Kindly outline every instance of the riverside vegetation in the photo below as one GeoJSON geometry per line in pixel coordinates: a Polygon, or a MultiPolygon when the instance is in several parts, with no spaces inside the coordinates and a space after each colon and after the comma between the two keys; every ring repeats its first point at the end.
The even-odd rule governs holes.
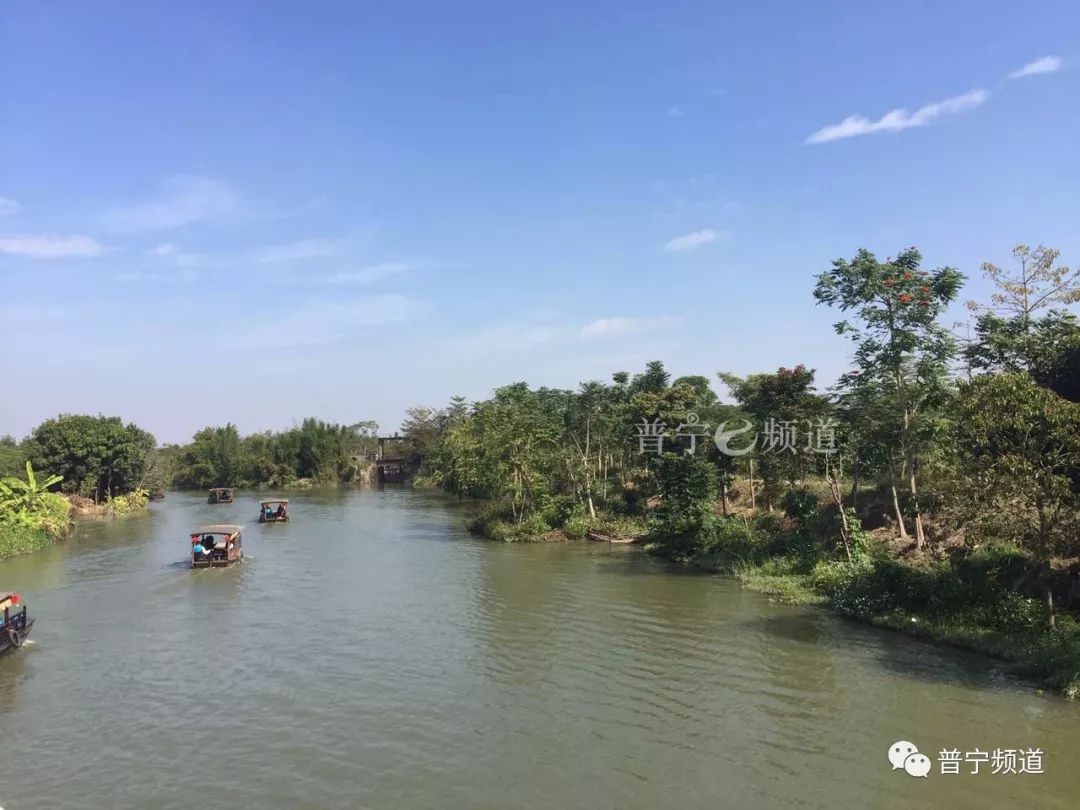
{"type": "MultiPolygon", "coordinates": [[[[975,333],[959,341],[940,322],[965,280],[954,268],[923,270],[920,252],[911,247],[884,262],[863,249],[850,260],[838,260],[815,278],[814,299],[842,313],[835,332],[852,340],[854,368],[824,394],[815,389],[815,372],[801,364],[743,377],[719,372],[731,402],[721,402],[708,376],[671,377],[661,362],[568,390],[507,385],[482,402],[454,398],[446,408],[411,407],[401,428],[405,455],[424,462],[418,482],[482,502],[471,530],[496,540],[584,539],[590,532],[640,539],[649,551],[680,562],[735,575],[748,585],[790,601],[824,604],[853,617],[989,653],[1075,698],[1080,695],[1080,327],[1068,307],[1080,300],[1080,272],[1058,265],[1054,249],[1016,247],[1014,269],[983,265],[996,291],[987,305],[971,302],[975,333]],[[739,456],[720,452],[710,434],[688,439],[693,427],[726,423],[766,430],[766,441],[746,444],[753,432],[732,434],[739,456]],[[798,426],[800,447],[777,446],[776,426],[798,426]],[[640,434],[649,425],[661,425],[654,452],[641,453],[640,434]],[[835,434],[830,453],[806,452],[802,442],[835,434]]],[[[377,426],[367,421],[344,427],[309,418],[290,430],[241,436],[233,424],[201,430],[188,445],[154,449],[153,436],[116,418],[64,416],[41,425],[23,443],[0,439],[0,475],[31,462],[50,476],[41,483],[26,469],[33,507],[11,477],[0,503],[0,549],[27,550],[48,533],[49,514],[61,518],[48,489],[106,504],[138,504],[146,488],[293,487],[358,483],[376,445],[377,426]]]]}
{"type": "Polygon", "coordinates": [[[0,558],[38,550],[67,536],[73,515],[84,517],[119,517],[139,511],[147,505],[149,498],[148,488],[154,485],[155,441],[152,435],[115,417],[63,415],[40,424],[21,444],[9,436],[0,438],[0,558]],[[34,469],[48,471],[42,478],[34,469]]]}
{"type": "Polygon", "coordinates": [[[509,385],[471,406],[458,399],[442,410],[412,409],[402,431],[424,454],[426,480],[454,494],[485,499],[471,529],[495,540],[583,538],[592,530],[609,535],[637,535],[655,554],[737,576],[750,586],[791,601],[825,604],[847,615],[989,653],[1075,698],[1080,696],[1080,328],[1066,308],[1080,299],[1080,272],[1058,265],[1056,250],[1018,246],[1013,269],[983,266],[996,291],[987,307],[973,302],[974,336],[959,342],[940,322],[960,292],[964,277],[951,267],[924,271],[920,253],[912,247],[883,262],[864,250],[817,275],[815,300],[842,313],[835,332],[853,341],[854,368],[824,395],[814,390],[814,372],[802,365],[744,377],[719,373],[734,402],[722,404],[705,376],[670,377],[661,362],[652,362],[641,374],[616,373],[610,383],[584,382],[576,391],[509,385]],[[740,457],[721,453],[709,435],[688,444],[690,413],[702,424],[796,425],[812,434],[835,425],[835,453],[770,451],[765,440],[740,457]],[[650,423],[664,426],[662,452],[639,453],[639,433],[650,423]]]}

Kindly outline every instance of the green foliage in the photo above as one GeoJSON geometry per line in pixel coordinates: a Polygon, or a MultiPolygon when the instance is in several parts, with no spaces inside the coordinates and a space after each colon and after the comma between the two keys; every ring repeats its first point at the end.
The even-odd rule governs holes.
{"type": "Polygon", "coordinates": [[[114,517],[122,517],[139,511],[145,508],[149,502],[149,494],[148,490],[142,489],[137,489],[127,494],[115,497],[109,500],[108,505],[110,511],[114,517]]]}
{"type": "MultiPolygon", "coordinates": [[[[26,480],[8,476],[0,480],[0,524],[43,534],[54,539],[62,537],[67,530],[69,506],[67,501],[48,489],[61,483],[63,477],[54,475],[38,481],[31,463],[27,461],[25,465],[26,480]]],[[[30,536],[25,532],[17,533],[24,541],[30,536]]]]}
{"type": "Polygon", "coordinates": [[[791,490],[784,497],[784,511],[787,516],[796,522],[799,527],[800,531],[806,531],[816,527],[821,511],[820,503],[817,495],[809,490],[800,488],[791,490]]]}
{"type": "Polygon", "coordinates": [[[660,501],[654,516],[652,535],[656,542],[668,553],[677,557],[686,557],[714,545],[719,518],[714,510],[717,493],[716,469],[709,462],[695,455],[664,454],[655,460],[655,470],[660,501]]]}
{"type": "Polygon", "coordinates": [[[27,458],[27,448],[17,443],[13,437],[8,435],[0,437],[0,476],[15,476],[21,474],[24,469],[27,458]]]}
{"type": "Polygon", "coordinates": [[[21,524],[11,523],[0,520],[0,559],[41,550],[52,544],[55,538],[46,531],[21,524]]]}
{"type": "MultiPolygon", "coordinates": [[[[719,374],[745,413],[750,416],[758,429],[782,429],[785,424],[794,426],[806,436],[811,435],[815,426],[820,426],[831,411],[828,401],[814,392],[814,371],[798,365],[791,369],[782,367],[772,374],[755,374],[742,378],[726,373],[719,374]]],[[[808,442],[803,438],[794,452],[773,446],[763,447],[760,443],[753,454],[758,462],[757,473],[763,482],[763,502],[770,509],[781,498],[781,490],[785,481],[793,487],[814,470],[817,457],[812,453],[803,452],[808,442]]]]}
{"type": "Polygon", "coordinates": [[[37,467],[49,470],[63,477],[62,491],[92,498],[97,501],[128,492],[144,484],[143,477],[149,466],[156,442],[152,435],[132,424],[125,425],[119,417],[63,415],[38,425],[27,442],[30,458],[37,467]]]}
{"type": "Polygon", "coordinates": [[[190,444],[170,451],[172,481],[175,486],[188,489],[203,489],[218,486],[252,486],[289,487],[303,483],[325,485],[350,482],[356,476],[359,455],[373,453],[377,426],[367,422],[346,426],[328,423],[308,417],[298,426],[280,433],[265,432],[242,437],[234,424],[206,428],[196,433],[190,444]]]}

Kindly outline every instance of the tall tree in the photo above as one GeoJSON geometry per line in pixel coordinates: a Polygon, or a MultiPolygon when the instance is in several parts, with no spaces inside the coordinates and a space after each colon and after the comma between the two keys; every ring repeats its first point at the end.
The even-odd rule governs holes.
{"type": "Polygon", "coordinates": [[[973,382],[962,384],[953,407],[952,450],[956,457],[954,468],[959,479],[951,498],[958,503],[951,514],[963,516],[968,527],[997,539],[1015,539],[1031,553],[1036,566],[1050,627],[1055,626],[1051,562],[1056,553],[1072,556],[1079,552],[1080,510],[1080,407],[1035,384],[1025,373],[978,376],[973,382]]]}
{"type": "Polygon", "coordinates": [[[976,311],[987,311],[1009,319],[1017,318],[1026,328],[1033,322],[1035,312],[1080,302],[1080,268],[1072,269],[1056,263],[1060,254],[1058,250],[1039,245],[1035,250],[1022,243],[1013,248],[1012,254],[1017,266],[1011,272],[989,262],[982,264],[981,269],[997,290],[991,297],[992,304],[989,308],[969,300],[968,307],[976,311]]]}
{"type": "Polygon", "coordinates": [[[141,485],[156,444],[152,435],[133,424],[124,424],[119,417],[63,415],[38,425],[32,433],[28,443],[29,455],[35,467],[63,477],[62,491],[91,497],[96,501],[127,493],[141,485]]]}
{"type": "MultiPolygon", "coordinates": [[[[926,543],[919,497],[920,420],[926,408],[943,398],[948,364],[956,351],[952,336],[937,322],[946,308],[956,298],[964,278],[955,268],[945,267],[929,272],[921,270],[922,256],[915,247],[903,250],[897,257],[880,263],[872,252],[861,248],[852,260],[837,259],[830,269],[818,275],[814,292],[815,300],[856,316],[834,324],[838,334],[848,336],[855,345],[855,359],[862,373],[885,380],[895,394],[901,453],[918,549],[926,543]]],[[[906,534],[902,521],[900,531],[906,534]]]]}
{"type": "Polygon", "coordinates": [[[812,470],[814,455],[805,452],[807,428],[812,432],[817,422],[823,419],[830,409],[827,400],[814,392],[814,371],[799,364],[793,368],[782,367],[772,374],[755,374],[742,378],[722,371],[718,376],[728,387],[743,411],[751,417],[759,434],[754,456],[759,460],[765,504],[771,510],[779,498],[782,482],[786,479],[793,487],[812,470]]]}

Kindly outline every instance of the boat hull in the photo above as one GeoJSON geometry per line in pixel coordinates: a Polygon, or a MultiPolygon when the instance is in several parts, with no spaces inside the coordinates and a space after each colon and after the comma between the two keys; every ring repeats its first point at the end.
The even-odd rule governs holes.
{"type": "Polygon", "coordinates": [[[24,628],[6,628],[0,631],[0,655],[4,655],[11,652],[18,650],[26,640],[30,633],[34,623],[34,619],[28,619],[24,628]],[[10,629],[14,630],[18,635],[19,639],[17,643],[13,641],[8,631],[10,629]]]}

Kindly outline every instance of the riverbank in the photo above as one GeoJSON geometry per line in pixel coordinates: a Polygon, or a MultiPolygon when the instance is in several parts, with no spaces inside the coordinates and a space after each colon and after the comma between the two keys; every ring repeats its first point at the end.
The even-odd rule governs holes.
{"type": "Polygon", "coordinates": [[[103,503],[96,503],[90,499],[74,495],[55,495],[51,493],[43,512],[23,514],[18,519],[0,520],[0,560],[42,550],[69,537],[76,520],[106,520],[124,517],[144,511],[149,503],[149,492],[140,489],[122,496],[117,496],[103,503]]]}
{"type": "Polygon", "coordinates": [[[898,553],[881,537],[862,536],[852,560],[839,559],[821,535],[799,530],[798,521],[771,515],[719,518],[707,550],[684,555],[671,551],[682,544],[656,534],[656,527],[643,518],[607,515],[591,518],[573,512],[560,521],[558,511],[528,515],[516,522],[504,504],[486,504],[467,524],[472,534],[500,542],[583,541],[591,534],[638,539],[648,552],[703,571],[730,576],[749,589],[769,595],[782,603],[822,607],[860,622],[983,654],[1005,663],[1014,674],[1034,680],[1072,700],[1080,700],[1080,625],[1070,613],[1058,612],[1054,629],[1048,629],[1045,608],[1039,600],[1016,592],[1006,585],[1023,579],[1029,560],[1021,549],[1005,544],[975,550],[952,558],[898,553]]]}
{"type": "MultiPolygon", "coordinates": [[[[845,616],[873,626],[979,653],[1008,664],[1012,674],[1032,679],[1071,700],[1080,700],[1080,625],[1069,615],[1058,615],[1056,628],[1047,630],[1041,605],[1036,600],[1002,593],[992,600],[976,600],[935,609],[933,597],[926,597],[924,610],[900,603],[912,598],[914,591],[924,591],[936,577],[929,569],[904,562],[866,559],[850,563],[819,564],[807,571],[801,561],[780,557],[757,562],[709,557],[691,561],[697,568],[732,576],[747,588],[771,596],[784,603],[824,607],[845,616]]],[[[961,603],[963,586],[954,584],[952,598],[961,603]]]]}
{"type": "Polygon", "coordinates": [[[0,559],[8,558],[41,550],[50,546],[59,539],[44,530],[22,525],[0,523],[0,559]]]}

